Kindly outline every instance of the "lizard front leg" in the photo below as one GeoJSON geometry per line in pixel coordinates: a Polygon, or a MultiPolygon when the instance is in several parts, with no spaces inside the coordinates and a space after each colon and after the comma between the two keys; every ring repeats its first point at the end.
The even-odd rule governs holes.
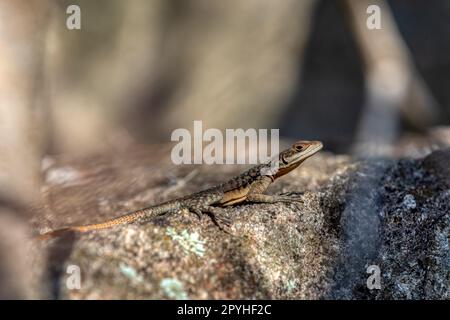
{"type": "Polygon", "coordinates": [[[258,180],[253,183],[248,194],[247,195],[245,201],[255,203],[270,203],[283,202],[287,203],[298,202],[302,202],[297,198],[291,197],[283,195],[269,195],[263,194],[274,180],[266,176],[258,180]]]}
{"type": "Polygon", "coordinates": [[[296,202],[300,202],[302,201],[298,198],[280,195],[273,195],[259,194],[255,193],[253,194],[248,194],[246,200],[246,202],[259,203],[271,203],[282,202],[289,203],[296,202]]]}

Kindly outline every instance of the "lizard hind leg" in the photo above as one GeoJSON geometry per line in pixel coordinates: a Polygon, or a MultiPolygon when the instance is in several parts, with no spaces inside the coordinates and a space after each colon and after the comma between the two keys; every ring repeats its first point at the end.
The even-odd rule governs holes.
{"type": "Polygon", "coordinates": [[[231,226],[232,224],[232,220],[226,216],[223,210],[217,207],[212,206],[208,205],[209,206],[197,207],[190,207],[189,210],[190,211],[194,213],[202,220],[202,215],[207,214],[211,219],[216,226],[223,231],[227,233],[230,233],[231,226]]]}
{"type": "Polygon", "coordinates": [[[199,221],[202,221],[203,215],[204,214],[201,209],[195,207],[191,207],[187,209],[189,210],[188,211],[193,213],[198,217],[199,221]]]}
{"type": "Polygon", "coordinates": [[[209,215],[214,224],[220,228],[223,231],[227,233],[231,233],[232,220],[228,217],[226,215],[223,209],[221,209],[217,207],[211,206],[207,206],[209,207],[204,208],[204,212],[209,215]]]}

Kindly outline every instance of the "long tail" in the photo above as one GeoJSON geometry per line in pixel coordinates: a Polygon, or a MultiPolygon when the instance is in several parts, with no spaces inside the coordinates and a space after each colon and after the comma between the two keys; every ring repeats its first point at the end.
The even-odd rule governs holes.
{"type": "Polygon", "coordinates": [[[175,209],[172,203],[166,203],[166,204],[155,206],[137,210],[126,214],[121,216],[101,223],[78,226],[74,226],[58,229],[42,234],[37,237],[40,240],[44,240],[49,239],[60,236],[72,232],[82,233],[90,231],[111,228],[115,226],[133,223],[134,222],[143,218],[148,219],[155,216],[162,214],[175,209]]]}

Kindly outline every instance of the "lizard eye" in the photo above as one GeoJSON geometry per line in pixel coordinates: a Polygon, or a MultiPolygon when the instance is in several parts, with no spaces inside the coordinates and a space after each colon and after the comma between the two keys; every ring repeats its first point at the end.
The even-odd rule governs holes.
{"type": "Polygon", "coordinates": [[[297,145],[295,148],[296,151],[302,151],[303,150],[303,146],[301,145],[297,145]]]}

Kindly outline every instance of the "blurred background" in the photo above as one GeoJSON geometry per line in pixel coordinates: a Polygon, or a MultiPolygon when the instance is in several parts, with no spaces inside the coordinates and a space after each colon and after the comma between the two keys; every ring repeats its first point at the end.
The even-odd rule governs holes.
{"type": "Polygon", "coordinates": [[[177,128],[192,128],[194,120],[202,120],[205,128],[279,128],[281,137],[291,140],[304,139],[322,140],[328,151],[365,156],[420,156],[439,146],[448,146],[450,113],[450,1],[398,0],[387,1],[345,0],[244,0],[213,1],[205,0],[100,0],[94,1],[0,0],[0,206],[5,212],[38,196],[44,155],[64,154],[82,156],[135,143],[150,144],[170,142],[170,133],[177,128]],[[69,30],[66,25],[68,6],[74,4],[81,8],[81,30],[69,30]],[[381,29],[369,30],[366,22],[372,14],[366,11],[371,4],[380,7],[381,29]]]}
{"type": "MultiPolygon", "coordinates": [[[[9,59],[15,64],[26,64],[24,72],[16,77],[25,77],[30,87],[27,93],[32,111],[39,114],[39,118],[33,121],[46,150],[51,153],[70,152],[82,153],[95,151],[122,138],[148,143],[169,141],[170,133],[177,128],[191,128],[194,120],[203,120],[204,126],[218,128],[279,128],[283,137],[323,140],[327,149],[338,152],[347,152],[359,142],[394,143],[409,133],[423,133],[432,126],[448,124],[450,116],[449,52],[450,48],[450,4],[446,1],[434,1],[432,6],[425,1],[323,1],[313,0],[257,1],[178,1],[42,1],[4,3],[3,13],[8,15],[2,24],[11,38],[2,46],[14,47],[9,59]],[[67,7],[75,3],[81,8],[81,30],[66,29],[67,7]],[[371,3],[381,7],[381,30],[369,30],[365,24],[370,15],[366,10],[371,3]]],[[[3,72],[2,83],[12,81],[3,72]]]]}

